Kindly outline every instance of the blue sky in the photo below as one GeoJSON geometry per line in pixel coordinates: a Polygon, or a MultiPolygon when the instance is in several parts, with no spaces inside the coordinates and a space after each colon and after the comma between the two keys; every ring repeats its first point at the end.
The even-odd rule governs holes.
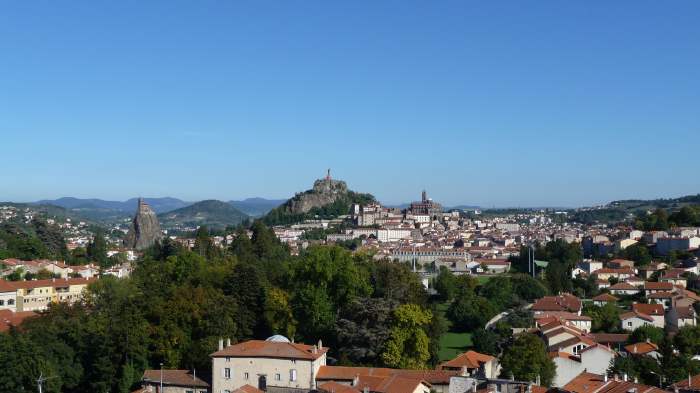
{"type": "Polygon", "coordinates": [[[317,1],[235,1],[3,2],[0,11],[0,200],[23,201],[66,196],[124,199],[134,196],[173,196],[188,200],[214,198],[227,200],[255,196],[285,198],[308,187],[329,168],[356,190],[374,193],[382,202],[397,203],[418,198],[423,188],[444,204],[466,203],[487,206],[579,206],[625,198],[668,197],[700,192],[700,22],[700,1],[411,2],[405,1],[317,1]]]}

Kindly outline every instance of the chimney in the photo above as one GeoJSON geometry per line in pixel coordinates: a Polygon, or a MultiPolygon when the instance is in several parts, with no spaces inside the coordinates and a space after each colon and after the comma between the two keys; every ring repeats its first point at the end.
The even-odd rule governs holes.
{"type": "Polygon", "coordinates": [[[540,386],[541,382],[541,379],[539,373],[536,378],[536,385],[540,386]]]}
{"type": "Polygon", "coordinates": [[[469,375],[467,366],[462,366],[461,370],[461,374],[459,375],[463,376],[467,376],[469,375]]]}
{"type": "Polygon", "coordinates": [[[320,338],[318,341],[317,347],[318,345],[319,350],[322,350],[323,346],[322,340],[320,338]]]}
{"type": "Polygon", "coordinates": [[[627,382],[628,378],[628,377],[627,373],[623,373],[623,381],[627,382]]]}
{"type": "Polygon", "coordinates": [[[608,381],[608,375],[606,372],[604,375],[604,382],[607,383],[608,381]]]}
{"type": "Polygon", "coordinates": [[[219,339],[218,345],[218,349],[219,351],[223,350],[224,346],[224,342],[223,339],[219,339]]]}
{"type": "Polygon", "coordinates": [[[355,375],[353,378],[351,385],[352,387],[353,385],[353,387],[358,385],[359,383],[359,375],[355,375]]]}
{"type": "Polygon", "coordinates": [[[312,352],[313,354],[317,354],[318,352],[318,348],[315,344],[312,348],[312,352]]]}
{"type": "Polygon", "coordinates": [[[363,393],[369,393],[370,391],[368,386],[364,386],[363,389],[363,393]]]}
{"type": "Polygon", "coordinates": [[[231,345],[231,339],[229,338],[227,338],[226,343],[226,347],[232,346],[231,345]]]}
{"type": "Polygon", "coordinates": [[[635,353],[636,355],[637,351],[637,346],[636,343],[633,347],[633,353],[635,353]]]}

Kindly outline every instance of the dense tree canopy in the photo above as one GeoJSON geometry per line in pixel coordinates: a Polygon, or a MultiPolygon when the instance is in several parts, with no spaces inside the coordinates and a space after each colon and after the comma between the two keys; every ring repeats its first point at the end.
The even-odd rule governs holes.
{"type": "Polygon", "coordinates": [[[508,378],[512,376],[517,380],[530,381],[536,382],[539,378],[541,386],[550,386],[556,372],[556,368],[552,360],[548,357],[544,342],[538,337],[529,333],[525,333],[516,337],[512,344],[504,352],[501,360],[502,370],[502,376],[508,378]]]}
{"type": "MultiPolygon", "coordinates": [[[[130,279],[106,277],[91,285],[83,301],[73,305],[57,304],[37,318],[27,320],[19,330],[0,335],[0,369],[16,371],[11,373],[0,373],[0,391],[32,390],[40,373],[53,378],[45,386],[46,392],[130,392],[145,369],[157,367],[195,369],[205,375],[211,366],[211,355],[219,338],[231,338],[233,342],[250,339],[264,339],[273,334],[283,334],[300,341],[316,343],[320,338],[331,347],[330,355],[345,364],[354,364],[426,367],[437,361],[436,346],[442,323],[429,309],[427,294],[417,276],[406,265],[385,261],[374,261],[371,255],[351,252],[339,246],[314,246],[305,250],[298,256],[292,256],[269,228],[256,221],[249,230],[238,229],[232,243],[224,250],[214,246],[206,228],[197,232],[194,250],[189,251],[167,238],[147,251],[137,263],[130,279]]],[[[23,240],[12,244],[13,252],[25,252],[29,258],[49,255],[46,247],[33,232],[22,232],[23,240]]],[[[96,236],[86,253],[93,257],[101,255],[103,236],[96,236]]]]}

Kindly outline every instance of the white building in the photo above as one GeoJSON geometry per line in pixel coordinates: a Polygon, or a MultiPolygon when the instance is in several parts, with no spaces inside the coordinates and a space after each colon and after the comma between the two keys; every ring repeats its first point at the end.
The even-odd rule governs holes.
{"type": "Polygon", "coordinates": [[[213,361],[212,368],[212,393],[230,393],[245,385],[253,385],[264,391],[267,386],[272,387],[302,389],[316,389],[315,379],[320,367],[326,365],[326,355],[328,348],[322,346],[321,341],[316,345],[309,345],[293,343],[283,336],[273,336],[264,341],[253,340],[231,345],[224,346],[223,341],[219,341],[219,350],[211,355],[213,361]]]}

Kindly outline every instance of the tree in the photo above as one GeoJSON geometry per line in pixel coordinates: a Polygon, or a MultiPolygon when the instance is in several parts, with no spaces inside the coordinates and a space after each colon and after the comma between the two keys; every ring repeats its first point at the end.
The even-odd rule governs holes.
{"type": "Polygon", "coordinates": [[[541,281],[526,274],[514,274],[509,277],[513,288],[513,291],[519,298],[528,302],[532,302],[547,295],[547,288],[541,281]]]}
{"type": "Polygon", "coordinates": [[[480,296],[486,299],[499,310],[503,310],[508,307],[516,303],[510,278],[505,276],[494,276],[481,287],[479,292],[480,296]]]}
{"type": "Polygon", "coordinates": [[[434,286],[439,296],[440,300],[446,301],[453,299],[457,288],[457,281],[455,277],[449,269],[445,266],[441,266],[438,274],[435,280],[434,286]]]}
{"type": "Polygon", "coordinates": [[[97,229],[94,234],[93,239],[88,245],[86,250],[88,258],[92,261],[96,262],[101,268],[109,268],[109,260],[107,256],[107,245],[105,239],[104,231],[101,229],[97,229]]]}
{"type": "Polygon", "coordinates": [[[453,328],[462,331],[470,331],[477,328],[482,327],[494,316],[498,313],[496,307],[486,299],[482,297],[463,297],[455,300],[450,306],[447,312],[447,316],[453,324],[453,328]]]}
{"type": "Polygon", "coordinates": [[[393,312],[400,304],[394,300],[382,298],[359,298],[346,305],[335,325],[339,358],[341,363],[349,365],[377,365],[380,361],[379,356],[390,336],[393,312]]]}
{"type": "Polygon", "coordinates": [[[337,246],[315,246],[308,248],[292,265],[292,275],[295,285],[311,284],[316,285],[322,285],[329,290],[329,294],[336,308],[356,298],[370,295],[372,290],[369,280],[369,274],[356,264],[351,253],[347,250],[337,246]]]}
{"type": "Polygon", "coordinates": [[[475,351],[482,353],[489,354],[494,356],[498,356],[499,352],[499,344],[500,336],[496,333],[490,330],[480,328],[475,330],[472,336],[472,340],[475,351]]]}
{"type": "Polygon", "coordinates": [[[199,227],[195,233],[195,242],[194,246],[193,251],[197,253],[201,256],[208,258],[215,258],[220,256],[220,249],[216,246],[211,238],[209,230],[205,225],[199,227]]]}
{"type": "Polygon", "coordinates": [[[568,267],[564,263],[552,261],[550,261],[546,269],[545,276],[550,292],[556,294],[563,292],[570,292],[573,287],[568,267]]]}
{"type": "Polygon", "coordinates": [[[241,263],[234,267],[231,277],[228,281],[226,293],[232,296],[238,304],[237,323],[239,329],[239,333],[242,338],[252,338],[256,337],[261,338],[269,333],[263,326],[263,320],[259,317],[264,314],[266,299],[265,301],[266,284],[262,275],[257,266],[247,263],[241,263]]]}
{"type": "MultiPolygon", "coordinates": [[[[36,379],[41,375],[45,376],[56,377],[57,366],[46,360],[39,346],[17,331],[12,329],[9,334],[0,334],[0,370],[0,391],[9,392],[36,391],[36,379]]],[[[60,392],[61,382],[59,378],[51,378],[44,386],[46,392],[56,393],[60,392]]]]}
{"type": "Polygon", "coordinates": [[[682,326],[672,340],[677,348],[682,354],[693,356],[700,353],[700,326],[682,326]]]}
{"type": "Polygon", "coordinates": [[[314,342],[320,338],[329,338],[336,319],[336,314],[333,303],[328,294],[328,290],[325,284],[316,285],[309,283],[296,291],[292,301],[293,313],[300,326],[305,327],[299,332],[302,338],[311,342],[314,342]]]}
{"type": "Polygon", "coordinates": [[[548,357],[545,346],[542,340],[535,335],[529,333],[525,333],[516,337],[513,343],[505,349],[501,362],[502,368],[502,376],[508,378],[512,376],[517,380],[527,381],[531,381],[535,382],[539,378],[541,386],[550,386],[555,375],[555,366],[552,360],[548,357]]]}
{"type": "Polygon", "coordinates": [[[396,300],[398,302],[402,304],[417,304],[423,306],[427,305],[427,294],[417,275],[406,265],[387,261],[386,260],[375,262],[370,260],[365,265],[370,272],[371,284],[373,288],[373,296],[396,300]]]}
{"type": "Polygon", "coordinates": [[[635,266],[640,267],[648,265],[652,261],[652,257],[645,245],[640,243],[636,243],[626,248],[621,252],[621,256],[626,259],[631,260],[635,262],[635,266]]]}
{"type": "Polygon", "coordinates": [[[271,334],[282,334],[288,337],[294,337],[297,327],[297,323],[292,314],[291,307],[289,303],[289,296],[284,290],[274,287],[269,287],[266,292],[264,306],[264,313],[265,321],[271,334]]]}
{"type": "Polygon", "coordinates": [[[650,325],[645,325],[637,328],[631,333],[628,339],[628,343],[632,344],[635,343],[643,342],[648,340],[656,344],[660,344],[664,341],[665,337],[665,331],[661,328],[650,325]]]}
{"type": "Polygon", "coordinates": [[[430,322],[432,318],[432,313],[417,305],[411,304],[407,304],[398,307],[393,314],[392,327],[390,331],[390,337],[381,356],[383,363],[388,367],[407,369],[422,369],[426,367],[426,362],[430,359],[429,343],[429,339],[424,329],[430,322]]]}
{"type": "Polygon", "coordinates": [[[620,309],[612,303],[607,303],[603,306],[587,305],[584,307],[583,314],[592,318],[592,332],[602,332],[613,333],[619,330],[620,326],[620,321],[619,317],[620,313],[620,309]]]}

